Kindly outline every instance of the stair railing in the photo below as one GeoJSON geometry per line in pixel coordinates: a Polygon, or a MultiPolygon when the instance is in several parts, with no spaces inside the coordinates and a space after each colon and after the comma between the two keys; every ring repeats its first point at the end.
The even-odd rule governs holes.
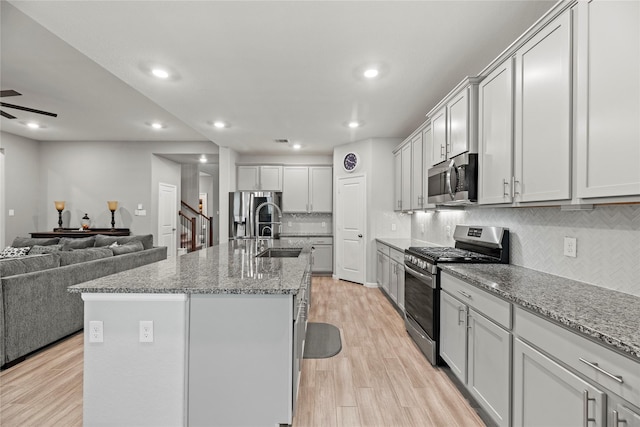
{"type": "Polygon", "coordinates": [[[187,251],[199,249],[203,247],[208,247],[213,245],[213,217],[208,217],[185,202],[181,200],[181,205],[184,212],[181,210],[181,216],[188,218],[192,218],[194,221],[192,229],[195,237],[191,239],[193,249],[187,251]]]}

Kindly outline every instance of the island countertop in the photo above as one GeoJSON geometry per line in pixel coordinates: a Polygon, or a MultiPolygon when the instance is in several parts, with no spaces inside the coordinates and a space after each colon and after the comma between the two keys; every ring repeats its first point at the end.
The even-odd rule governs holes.
{"type": "MultiPolygon", "coordinates": [[[[311,251],[310,247],[305,247],[298,258],[279,258],[257,257],[255,240],[237,240],[184,255],[178,256],[69,287],[68,291],[74,293],[162,293],[207,294],[298,294],[304,273],[308,266],[311,251]]],[[[270,247],[286,246],[276,239],[268,241],[270,247]]]]}

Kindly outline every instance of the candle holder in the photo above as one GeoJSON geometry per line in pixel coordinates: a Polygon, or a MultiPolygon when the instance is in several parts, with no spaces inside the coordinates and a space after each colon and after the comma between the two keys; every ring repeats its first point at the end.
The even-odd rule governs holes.
{"type": "Polygon", "coordinates": [[[108,201],[107,204],[108,204],[108,208],[111,212],[112,220],[111,218],[111,223],[112,229],[115,229],[115,221],[114,214],[118,207],[118,202],[116,201],[108,201]]]}
{"type": "MultiPolygon", "coordinates": [[[[59,226],[57,230],[61,230],[62,228],[63,223],[62,218],[62,213],[65,207],[65,201],[54,201],[54,203],[55,207],[59,214],[58,225],[59,226]]],[[[55,228],[54,231],[56,231],[55,228]]]]}

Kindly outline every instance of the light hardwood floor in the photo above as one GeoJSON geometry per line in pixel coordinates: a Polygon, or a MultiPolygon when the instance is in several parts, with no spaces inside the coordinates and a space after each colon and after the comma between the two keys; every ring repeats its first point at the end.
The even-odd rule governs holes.
{"type": "MultiPolygon", "coordinates": [[[[348,282],[316,277],[313,281],[310,321],[330,323],[340,328],[343,347],[339,354],[329,359],[304,359],[298,407],[294,427],[367,426],[484,426],[481,420],[451,382],[443,371],[432,367],[417,349],[407,334],[401,317],[378,289],[372,289],[348,282]]],[[[0,425],[4,427],[25,426],[82,426],[82,389],[83,337],[80,333],[0,373],[0,425]]]]}

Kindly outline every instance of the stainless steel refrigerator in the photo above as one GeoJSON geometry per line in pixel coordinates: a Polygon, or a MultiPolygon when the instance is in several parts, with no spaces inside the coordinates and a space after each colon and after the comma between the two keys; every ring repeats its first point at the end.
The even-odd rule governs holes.
{"type": "MultiPolygon", "coordinates": [[[[281,209],[282,192],[261,192],[239,191],[229,193],[229,239],[239,239],[256,237],[256,210],[263,202],[270,202],[275,204],[281,209]]],[[[260,216],[258,220],[260,223],[259,236],[279,238],[280,234],[281,226],[272,223],[281,221],[279,214],[273,206],[267,205],[260,210],[260,216]]]]}

